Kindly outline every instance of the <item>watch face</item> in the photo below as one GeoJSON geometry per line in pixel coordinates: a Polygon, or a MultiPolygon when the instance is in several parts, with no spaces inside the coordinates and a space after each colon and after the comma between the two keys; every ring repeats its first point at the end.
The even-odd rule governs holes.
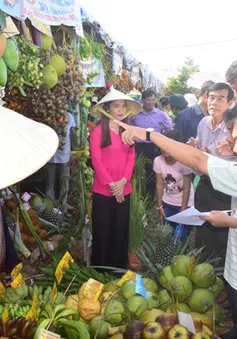
{"type": "Polygon", "coordinates": [[[147,128],[146,131],[150,132],[154,131],[154,128],[147,128]]]}

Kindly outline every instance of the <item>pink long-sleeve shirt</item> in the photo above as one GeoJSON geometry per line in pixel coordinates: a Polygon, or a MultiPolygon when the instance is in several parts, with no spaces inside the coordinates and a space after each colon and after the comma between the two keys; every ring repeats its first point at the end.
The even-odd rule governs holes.
{"type": "Polygon", "coordinates": [[[92,191],[106,196],[112,196],[109,185],[110,183],[126,178],[127,182],[124,188],[123,194],[126,195],[130,194],[132,191],[132,187],[131,180],[133,172],[135,161],[135,148],[128,145],[123,144],[120,134],[116,134],[113,130],[110,129],[111,143],[109,146],[102,148],[101,147],[102,125],[98,125],[93,131],[90,137],[90,143],[91,159],[93,167],[95,171],[95,175],[93,184],[92,191]]]}

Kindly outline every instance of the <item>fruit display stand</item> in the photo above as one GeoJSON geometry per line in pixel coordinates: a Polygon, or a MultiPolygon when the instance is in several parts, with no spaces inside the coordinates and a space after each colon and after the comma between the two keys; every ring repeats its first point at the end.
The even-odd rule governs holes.
{"type": "Polygon", "coordinates": [[[218,338],[218,331],[223,321],[223,308],[215,302],[223,289],[223,283],[215,274],[212,265],[205,263],[199,264],[191,258],[184,256],[174,257],[171,263],[169,275],[164,269],[156,281],[131,271],[124,273],[113,271],[109,273],[100,273],[92,267],[84,268],[78,266],[67,251],[60,260],[50,267],[41,268],[42,274],[33,279],[24,281],[21,271],[22,267],[18,266],[12,273],[12,279],[5,277],[4,283],[1,287],[0,305],[0,313],[2,321],[0,328],[0,334],[8,338],[39,338],[40,330],[46,330],[58,334],[67,339],[76,338],[81,339],[88,338],[149,338],[168,339],[179,338],[200,339],[218,338]]]}

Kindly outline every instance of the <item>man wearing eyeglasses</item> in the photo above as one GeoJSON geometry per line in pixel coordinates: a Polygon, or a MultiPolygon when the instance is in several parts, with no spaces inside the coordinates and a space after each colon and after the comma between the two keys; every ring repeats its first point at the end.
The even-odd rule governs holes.
{"type": "MultiPolygon", "coordinates": [[[[217,83],[209,87],[207,103],[209,115],[202,119],[198,126],[197,137],[189,139],[189,144],[194,147],[213,155],[231,161],[236,161],[236,156],[226,157],[220,155],[216,146],[220,142],[225,141],[228,135],[228,131],[224,121],[224,112],[231,107],[234,93],[228,84],[224,83],[217,83]]],[[[195,207],[202,212],[213,210],[229,210],[231,203],[231,197],[215,190],[212,185],[210,178],[206,175],[200,174],[201,178],[197,187],[195,198],[195,207]]],[[[228,231],[227,227],[213,228],[210,223],[206,222],[202,227],[197,230],[196,239],[196,243],[197,247],[205,246],[204,250],[206,257],[215,256],[221,257],[224,264],[227,243],[228,231]]]]}

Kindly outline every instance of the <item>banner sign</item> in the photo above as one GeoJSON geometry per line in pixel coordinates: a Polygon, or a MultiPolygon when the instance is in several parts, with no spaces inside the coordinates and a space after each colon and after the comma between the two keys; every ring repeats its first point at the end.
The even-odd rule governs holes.
{"type": "Polygon", "coordinates": [[[23,7],[23,1],[21,0],[0,0],[0,9],[4,12],[14,17],[19,18],[21,17],[21,15],[23,7]]]}
{"type": "Polygon", "coordinates": [[[75,28],[77,34],[83,37],[83,31],[81,19],[81,15],[80,6],[78,1],[72,0],[24,0],[24,12],[22,16],[22,19],[34,17],[37,20],[47,25],[53,26],[57,26],[63,24],[67,26],[71,26],[75,28]]]}

